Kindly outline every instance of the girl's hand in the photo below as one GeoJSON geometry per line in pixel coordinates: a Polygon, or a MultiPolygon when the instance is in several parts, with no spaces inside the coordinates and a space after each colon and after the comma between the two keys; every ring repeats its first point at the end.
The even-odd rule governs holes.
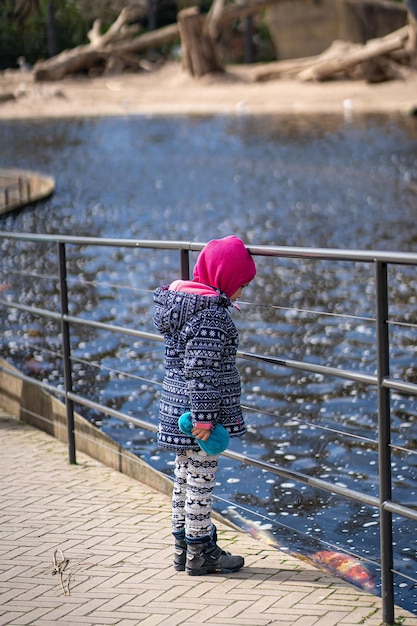
{"type": "Polygon", "coordinates": [[[209,429],[206,429],[194,427],[192,430],[192,434],[194,437],[203,441],[207,441],[210,436],[211,432],[209,429]]]}

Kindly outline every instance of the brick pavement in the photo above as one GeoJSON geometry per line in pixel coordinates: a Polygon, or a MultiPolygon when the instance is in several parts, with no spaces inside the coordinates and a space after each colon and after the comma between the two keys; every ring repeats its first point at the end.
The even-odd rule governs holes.
{"type": "MultiPolygon", "coordinates": [[[[202,624],[240,626],[327,626],[380,625],[382,621],[381,600],[330,576],[295,558],[261,544],[243,533],[218,523],[219,542],[223,547],[245,556],[246,566],[240,572],[227,576],[190,577],[173,569],[169,498],[79,452],[77,465],[68,465],[66,445],[44,433],[7,416],[0,409],[0,625],[67,626],[136,626],[192,626],[202,624]]],[[[404,626],[417,626],[417,617],[399,608],[395,614],[404,626]]]]}

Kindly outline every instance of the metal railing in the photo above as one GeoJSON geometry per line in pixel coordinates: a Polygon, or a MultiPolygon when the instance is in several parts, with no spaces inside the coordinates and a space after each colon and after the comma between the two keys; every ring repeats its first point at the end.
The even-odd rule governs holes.
{"type": "MultiPolygon", "coordinates": [[[[278,259],[302,259],[306,261],[321,260],[333,262],[364,263],[374,267],[376,361],[374,374],[288,358],[281,358],[239,350],[238,358],[328,377],[334,377],[356,382],[376,390],[377,396],[379,491],[378,497],[345,487],[283,466],[253,458],[228,450],[223,454],[237,461],[345,498],[374,507],[379,511],[380,526],[381,591],[384,623],[394,625],[394,580],[392,518],[393,514],[417,521],[417,510],[392,500],[392,486],[391,395],[394,391],[413,396],[417,395],[417,384],[390,375],[389,294],[388,285],[389,281],[388,268],[392,266],[417,266],[417,254],[371,251],[262,246],[250,246],[249,250],[254,257],[267,257],[278,259]]],[[[91,246],[178,251],[180,275],[186,280],[190,276],[190,253],[198,252],[204,247],[204,243],[176,241],[156,241],[65,236],[22,233],[0,232],[0,242],[9,241],[29,242],[36,245],[48,243],[56,245],[56,257],[59,270],[59,287],[60,299],[59,312],[42,308],[0,296],[0,307],[19,310],[41,318],[53,320],[61,324],[64,386],[60,388],[44,381],[35,383],[44,389],[64,398],[66,406],[69,461],[76,463],[74,408],[75,403],[98,412],[112,416],[153,432],[157,429],[155,425],[145,420],[135,418],[74,392],[71,347],[71,330],[75,325],[120,333],[147,340],[161,342],[162,338],[156,334],[70,314],[69,310],[67,249],[71,246],[91,246]]],[[[17,373],[17,377],[26,378],[23,374],[17,373]]]]}

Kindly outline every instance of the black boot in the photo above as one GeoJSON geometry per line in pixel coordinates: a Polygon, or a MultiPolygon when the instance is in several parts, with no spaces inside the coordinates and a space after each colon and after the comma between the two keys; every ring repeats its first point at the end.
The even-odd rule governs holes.
{"type": "Polygon", "coordinates": [[[206,539],[198,543],[191,541],[187,541],[186,571],[189,575],[196,576],[206,575],[212,573],[231,573],[240,570],[244,564],[244,559],[240,556],[234,556],[220,548],[211,536],[206,539]]]}
{"type": "Polygon", "coordinates": [[[184,571],[185,569],[186,563],[187,545],[185,541],[185,531],[175,531],[173,533],[175,540],[174,565],[175,571],[184,571]]]}
{"type": "MultiPolygon", "coordinates": [[[[186,564],[187,544],[185,540],[185,530],[179,530],[172,533],[175,539],[174,552],[174,569],[177,571],[185,571],[186,564]]],[[[213,524],[211,536],[215,543],[217,542],[217,527],[213,524]]]]}

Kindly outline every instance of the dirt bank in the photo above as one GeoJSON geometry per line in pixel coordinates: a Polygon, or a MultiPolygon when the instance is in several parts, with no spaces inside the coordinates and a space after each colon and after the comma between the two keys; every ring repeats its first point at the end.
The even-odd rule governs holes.
{"type": "Polygon", "coordinates": [[[35,83],[30,73],[6,70],[0,74],[0,119],[118,115],[129,114],[164,115],[187,114],[229,114],[344,113],[401,113],[408,114],[417,112],[417,72],[410,72],[405,79],[369,85],[363,81],[333,81],[321,83],[303,83],[296,80],[273,80],[263,83],[257,83],[252,80],[253,66],[230,67],[226,75],[208,76],[196,81],[183,71],[180,64],[171,62],[156,71],[93,79],[73,78],[51,83],[35,83]]]}

